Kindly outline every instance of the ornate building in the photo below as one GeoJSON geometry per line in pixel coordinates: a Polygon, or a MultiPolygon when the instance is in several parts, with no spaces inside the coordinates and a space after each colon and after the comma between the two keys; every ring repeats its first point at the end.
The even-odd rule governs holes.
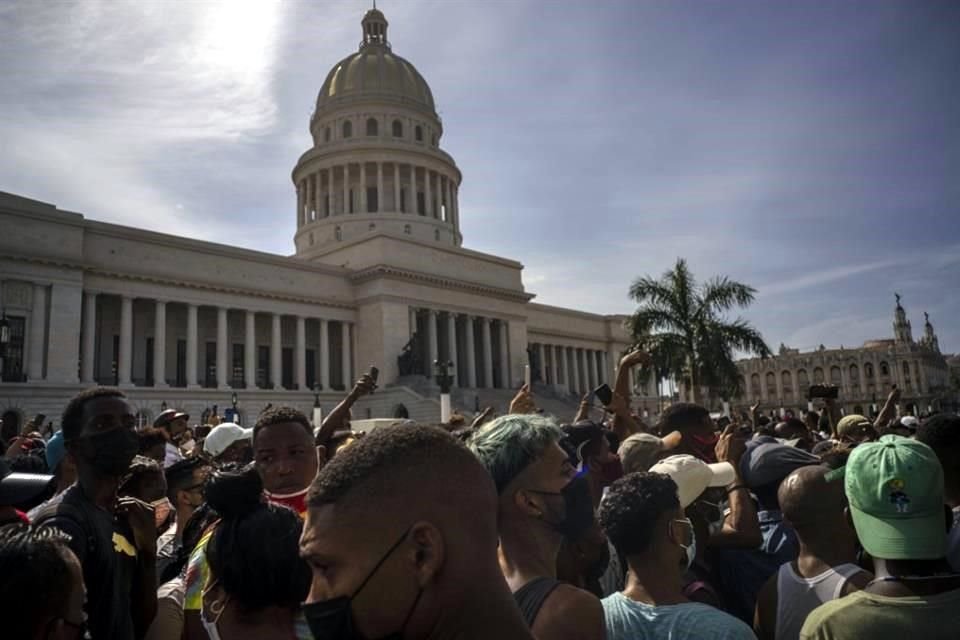
{"type": "Polygon", "coordinates": [[[539,393],[560,400],[610,379],[617,358],[629,343],[622,316],[607,316],[535,304],[523,285],[521,263],[463,248],[458,195],[462,175],[453,158],[440,147],[443,131],[430,88],[414,67],[391,50],[384,13],[372,9],[363,17],[360,49],[334,65],[323,81],[309,125],[311,147],[297,160],[292,176],[296,197],[295,257],[281,256],[95,221],[46,203],[0,192],[0,307],[10,328],[0,384],[0,405],[8,429],[39,412],[58,419],[65,400],[82,388],[98,383],[122,386],[146,422],[165,405],[182,407],[196,416],[209,406],[230,407],[235,393],[238,414],[247,420],[269,403],[295,405],[307,411],[317,399],[327,409],[343,394],[336,393],[371,365],[379,367],[381,390],[358,405],[359,416],[389,417],[402,411],[417,419],[437,419],[437,390],[428,383],[435,360],[452,362],[458,405],[472,410],[474,403],[503,402],[524,379],[524,366],[530,363],[539,393]]]}
{"type": "Polygon", "coordinates": [[[763,410],[777,410],[781,408],[804,409],[807,404],[807,390],[811,384],[830,384],[839,387],[839,402],[847,413],[869,414],[880,409],[894,384],[901,388],[903,409],[915,414],[952,407],[956,398],[951,390],[947,363],[940,351],[937,336],[927,314],[925,314],[924,336],[914,341],[911,325],[898,294],[893,325],[893,339],[868,340],[861,348],[826,349],[822,344],[816,351],[803,353],[782,345],[777,356],[767,359],[754,358],[738,362],[744,381],[745,397],[740,401],[751,405],[759,401],[763,410]]]}

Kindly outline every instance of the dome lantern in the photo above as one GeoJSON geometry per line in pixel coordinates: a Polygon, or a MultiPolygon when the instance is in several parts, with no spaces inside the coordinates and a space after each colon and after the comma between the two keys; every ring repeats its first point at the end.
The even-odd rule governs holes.
{"type": "Polygon", "coordinates": [[[383,13],[377,9],[374,2],[374,8],[366,12],[361,22],[363,33],[363,40],[360,45],[361,49],[367,46],[374,45],[384,46],[389,48],[389,44],[387,40],[387,31],[388,23],[383,13]]]}

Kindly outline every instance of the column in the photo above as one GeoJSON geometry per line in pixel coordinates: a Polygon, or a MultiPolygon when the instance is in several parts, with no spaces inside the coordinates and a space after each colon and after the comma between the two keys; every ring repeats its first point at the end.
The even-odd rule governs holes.
{"type": "Polygon", "coordinates": [[[401,212],[401,197],[400,180],[399,163],[394,162],[394,178],[393,182],[394,194],[394,212],[401,212]]]}
{"type": "Polygon", "coordinates": [[[431,191],[431,172],[424,166],[424,186],[425,212],[427,217],[434,217],[433,201],[431,191]]]}
{"type": "Polygon", "coordinates": [[[440,188],[441,186],[441,175],[437,173],[433,184],[434,210],[434,218],[441,219],[442,201],[440,188]]]}
{"type": "Polygon", "coordinates": [[[385,211],[384,203],[383,199],[384,195],[383,165],[379,162],[375,163],[377,174],[377,212],[381,212],[385,211]]]}
{"type": "Polygon", "coordinates": [[[297,388],[302,391],[307,389],[306,366],[306,345],[305,318],[302,316],[297,316],[296,321],[296,353],[295,357],[296,373],[296,380],[297,388]]]}
{"type": "MultiPolygon", "coordinates": [[[[456,316],[452,312],[448,312],[447,317],[447,334],[448,352],[447,357],[449,361],[453,363],[451,371],[455,373],[458,371],[458,355],[457,344],[456,321],[456,316]]],[[[462,387],[462,382],[457,375],[454,382],[455,386],[462,387]]]]}
{"type": "Polygon", "coordinates": [[[464,315],[465,327],[466,356],[467,386],[470,388],[476,388],[477,384],[476,375],[476,357],[474,331],[474,317],[464,315]]]}
{"type": "Polygon", "coordinates": [[[454,222],[455,226],[458,226],[459,216],[458,193],[458,189],[455,184],[451,186],[452,196],[452,206],[454,213],[454,222]]]}
{"type": "Polygon", "coordinates": [[[227,308],[223,307],[218,307],[217,324],[216,368],[217,388],[224,389],[228,387],[228,373],[227,326],[227,308]]]}
{"type": "Polygon", "coordinates": [[[330,374],[329,341],[329,326],[328,321],[324,319],[320,319],[319,354],[319,374],[318,378],[322,388],[326,391],[330,391],[330,374]]]}
{"type": "Polygon", "coordinates": [[[168,387],[165,376],[166,350],[166,301],[157,299],[155,305],[154,340],[153,371],[154,387],[168,387]]]}
{"type": "Polygon", "coordinates": [[[36,283],[33,287],[33,302],[30,319],[29,340],[29,358],[27,364],[27,377],[32,381],[44,379],[44,359],[46,338],[47,296],[47,287],[36,283]]]}
{"type": "Polygon", "coordinates": [[[499,351],[501,387],[509,390],[512,386],[512,382],[510,378],[510,367],[507,342],[508,338],[507,329],[507,323],[502,320],[499,323],[499,351]]]}
{"type": "Polygon", "coordinates": [[[351,379],[351,357],[350,328],[348,322],[341,322],[342,352],[342,375],[344,382],[345,390],[351,390],[353,382],[351,379]]]}
{"type": "Polygon", "coordinates": [[[187,332],[186,355],[186,382],[188,388],[198,388],[198,307],[194,304],[188,304],[187,311],[187,332]]]}
{"type": "Polygon", "coordinates": [[[132,358],[133,318],[132,307],[133,299],[127,296],[122,296],[121,303],[121,316],[120,339],[118,359],[118,377],[120,386],[128,386],[132,385],[131,373],[132,365],[132,358]]]}
{"type": "Polygon", "coordinates": [[[550,348],[552,352],[553,379],[553,383],[555,386],[561,384],[561,369],[562,365],[561,360],[561,351],[560,347],[556,345],[552,345],[550,348]]]}
{"type": "Polygon", "coordinates": [[[436,311],[432,310],[427,310],[427,326],[428,362],[425,368],[425,374],[427,378],[431,378],[433,369],[434,362],[439,359],[438,338],[438,315],[436,311]]]}
{"type": "Polygon", "coordinates": [[[319,220],[323,215],[324,209],[322,205],[323,196],[322,175],[322,171],[318,171],[314,176],[315,184],[314,203],[314,207],[316,214],[316,218],[319,220]]]}
{"type": "Polygon", "coordinates": [[[452,199],[453,201],[452,179],[448,177],[445,182],[445,197],[447,208],[447,222],[453,224],[453,210],[452,199]]]}
{"type": "Polygon", "coordinates": [[[483,355],[483,377],[482,386],[485,388],[493,388],[493,383],[492,348],[490,318],[480,317],[481,327],[481,336],[483,355]]]}
{"type": "Polygon", "coordinates": [[[93,384],[95,375],[95,360],[96,320],[97,316],[96,309],[97,292],[84,292],[84,311],[82,347],[82,370],[81,375],[83,384],[93,384]]]}
{"type": "Polygon", "coordinates": [[[368,213],[366,185],[366,162],[360,162],[360,173],[359,200],[359,213],[363,214],[368,213]]]}
{"type": "Polygon", "coordinates": [[[578,355],[578,349],[575,348],[571,348],[571,356],[570,360],[572,373],[573,385],[573,389],[575,393],[582,394],[583,392],[583,387],[581,386],[580,365],[578,355]]]}
{"type": "Polygon", "coordinates": [[[584,352],[588,373],[586,377],[589,389],[593,389],[598,386],[597,379],[596,358],[594,350],[584,350],[584,352]]]}
{"type": "Polygon", "coordinates": [[[547,370],[548,372],[546,357],[545,345],[542,343],[538,343],[537,346],[538,366],[542,383],[547,384],[548,379],[547,370]]]}
{"type": "Polygon", "coordinates": [[[417,308],[413,307],[409,307],[409,317],[410,337],[412,338],[417,331],[417,316],[418,312],[417,308]]]}
{"type": "Polygon", "coordinates": [[[255,320],[256,316],[255,312],[251,310],[247,310],[245,316],[245,339],[244,356],[245,360],[244,367],[244,381],[246,389],[251,389],[256,388],[256,370],[257,366],[256,357],[256,324],[255,320]]]}
{"type": "Polygon", "coordinates": [[[279,314],[272,314],[271,318],[272,324],[270,361],[271,359],[269,382],[269,388],[277,390],[282,388],[282,340],[281,317],[279,314]]]}
{"type": "Polygon", "coordinates": [[[296,189],[297,211],[297,223],[298,227],[303,226],[304,216],[303,212],[304,210],[304,204],[303,181],[297,183],[296,189]]]}
{"type": "Polygon", "coordinates": [[[342,168],[343,174],[343,183],[342,187],[343,193],[343,201],[341,214],[344,215],[348,214],[350,210],[349,175],[349,164],[344,164],[342,168]]]}

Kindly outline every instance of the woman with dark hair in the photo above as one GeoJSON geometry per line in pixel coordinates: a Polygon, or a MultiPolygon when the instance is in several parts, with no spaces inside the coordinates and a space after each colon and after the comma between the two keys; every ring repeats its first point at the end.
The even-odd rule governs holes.
{"type": "Polygon", "coordinates": [[[303,524],[297,514],[289,508],[264,501],[262,482],[258,473],[252,468],[239,472],[222,472],[214,475],[205,489],[206,501],[222,518],[206,545],[209,574],[202,593],[201,620],[210,640],[253,638],[257,639],[311,637],[299,610],[309,591],[311,576],[310,568],[299,556],[299,541],[303,524]]]}

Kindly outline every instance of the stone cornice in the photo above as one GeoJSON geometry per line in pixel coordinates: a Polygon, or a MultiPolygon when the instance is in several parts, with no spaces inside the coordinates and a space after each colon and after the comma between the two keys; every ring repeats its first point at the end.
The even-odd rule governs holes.
{"type": "Polygon", "coordinates": [[[444,289],[450,289],[521,302],[527,302],[536,296],[535,294],[489,286],[484,284],[448,278],[432,274],[379,264],[355,272],[349,278],[352,283],[359,284],[381,278],[385,278],[403,280],[426,284],[444,289]]]}
{"type": "Polygon", "coordinates": [[[95,275],[118,280],[140,282],[157,285],[184,288],[260,298],[354,310],[357,305],[353,302],[331,300],[251,289],[230,286],[208,281],[179,278],[173,278],[157,275],[107,269],[92,266],[79,262],[40,256],[22,256],[6,254],[3,258],[15,261],[81,270],[85,275],[95,275]]]}
{"type": "Polygon", "coordinates": [[[623,314],[616,314],[610,315],[602,314],[598,314],[538,303],[531,303],[530,308],[535,311],[541,311],[546,313],[567,315],[595,321],[612,322],[624,322],[630,317],[623,314]]]}

